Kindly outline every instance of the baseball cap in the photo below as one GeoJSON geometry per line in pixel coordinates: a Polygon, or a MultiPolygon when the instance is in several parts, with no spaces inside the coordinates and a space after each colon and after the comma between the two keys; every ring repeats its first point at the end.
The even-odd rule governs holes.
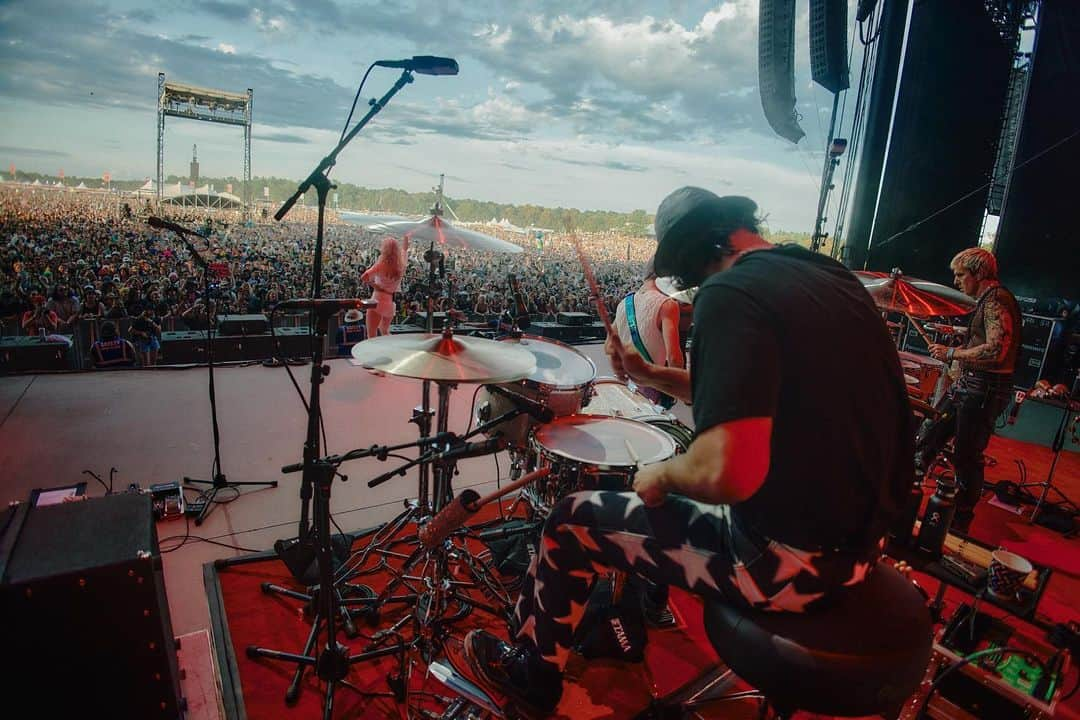
{"type": "Polygon", "coordinates": [[[756,202],[744,196],[719,196],[701,187],[687,186],[671,192],[661,203],[657,211],[654,223],[658,245],[654,259],[654,269],[660,277],[679,273],[679,257],[683,255],[691,241],[699,237],[709,230],[714,230],[720,233],[730,232],[740,227],[756,228],[756,202]]]}

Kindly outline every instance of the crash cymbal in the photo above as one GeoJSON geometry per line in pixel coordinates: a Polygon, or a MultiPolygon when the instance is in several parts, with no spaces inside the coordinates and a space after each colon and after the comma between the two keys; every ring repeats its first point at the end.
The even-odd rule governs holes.
{"type": "Polygon", "coordinates": [[[453,225],[437,214],[423,220],[398,220],[375,223],[364,227],[370,231],[382,234],[389,234],[409,238],[411,242],[418,244],[427,244],[434,243],[439,249],[460,248],[507,253],[523,253],[523,248],[515,244],[478,232],[453,225]]]}
{"type": "Polygon", "coordinates": [[[670,277],[659,277],[655,281],[658,289],[666,295],[684,304],[693,304],[693,299],[698,291],[698,287],[694,287],[680,290],[675,283],[674,278],[670,277]]]}
{"type": "Polygon", "coordinates": [[[353,346],[352,355],[364,367],[381,371],[391,375],[429,380],[474,383],[503,383],[526,378],[536,370],[536,357],[527,350],[514,345],[481,338],[439,334],[409,334],[382,336],[365,340],[353,346]]]}
{"type": "Polygon", "coordinates": [[[907,277],[897,271],[890,274],[873,271],[854,271],[856,275],[873,298],[877,307],[885,311],[905,313],[913,317],[922,318],[945,316],[959,316],[971,312],[975,304],[974,300],[958,290],[933,282],[907,277]]]}

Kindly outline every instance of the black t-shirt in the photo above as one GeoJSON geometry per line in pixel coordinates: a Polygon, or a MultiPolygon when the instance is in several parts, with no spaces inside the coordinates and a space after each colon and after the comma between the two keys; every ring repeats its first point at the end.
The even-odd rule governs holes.
{"type": "Polygon", "coordinates": [[[772,417],[770,470],[762,486],[751,498],[732,507],[736,522],[767,537],[807,550],[839,548],[863,551],[882,537],[913,482],[913,421],[897,350],[880,315],[860,281],[839,263],[794,245],[745,254],[730,270],[710,276],[695,297],[691,371],[694,419],[698,434],[725,421],[754,417],[772,417]]]}

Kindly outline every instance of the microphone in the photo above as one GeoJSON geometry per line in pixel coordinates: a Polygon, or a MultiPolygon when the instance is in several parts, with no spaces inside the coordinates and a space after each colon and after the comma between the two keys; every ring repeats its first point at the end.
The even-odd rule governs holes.
{"type": "Polygon", "coordinates": [[[1006,421],[1008,425],[1014,425],[1016,421],[1020,407],[1026,399],[1027,393],[1023,391],[1017,391],[1015,394],[1014,402],[1009,411],[1006,421]]]}
{"type": "Polygon", "coordinates": [[[433,461],[449,461],[493,454],[502,450],[507,446],[507,441],[501,435],[488,440],[476,442],[466,442],[434,455],[433,461]]]}
{"type": "Polygon", "coordinates": [[[945,334],[950,334],[962,335],[968,333],[968,328],[964,326],[954,326],[936,323],[926,323],[924,327],[930,331],[945,334]]]}
{"type": "Polygon", "coordinates": [[[148,225],[157,229],[161,229],[170,230],[182,234],[187,234],[194,235],[208,240],[207,236],[176,223],[154,216],[148,216],[147,221],[148,225]]]}
{"type": "Polygon", "coordinates": [[[410,59],[398,60],[378,60],[373,64],[378,67],[397,68],[427,75],[458,75],[459,67],[455,59],[443,57],[423,55],[414,56],[410,59]]]}
{"type": "Polygon", "coordinates": [[[551,423],[555,417],[554,413],[551,409],[536,401],[512,392],[498,385],[485,386],[488,391],[494,394],[499,395],[509,400],[535,420],[541,423],[551,423]]]}
{"type": "Polygon", "coordinates": [[[291,309],[306,310],[315,310],[332,313],[340,310],[355,309],[367,309],[376,307],[378,303],[374,300],[357,298],[296,298],[280,302],[275,306],[275,310],[287,310],[291,309]]]}

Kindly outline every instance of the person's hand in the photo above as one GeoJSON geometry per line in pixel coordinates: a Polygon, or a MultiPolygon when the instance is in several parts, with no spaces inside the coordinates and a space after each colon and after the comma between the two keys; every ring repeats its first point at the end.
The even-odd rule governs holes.
{"type": "Polygon", "coordinates": [[[946,345],[936,344],[929,344],[929,351],[932,358],[941,361],[946,361],[949,349],[946,345]]]}
{"type": "Polygon", "coordinates": [[[622,357],[624,350],[621,342],[616,335],[608,335],[604,347],[605,352],[608,356],[614,373],[618,380],[625,382],[627,377],[624,367],[622,357]]]}
{"type": "Polygon", "coordinates": [[[633,482],[633,489],[641,499],[646,507],[657,507],[663,504],[667,496],[665,463],[659,463],[652,465],[638,467],[633,482]]]}

